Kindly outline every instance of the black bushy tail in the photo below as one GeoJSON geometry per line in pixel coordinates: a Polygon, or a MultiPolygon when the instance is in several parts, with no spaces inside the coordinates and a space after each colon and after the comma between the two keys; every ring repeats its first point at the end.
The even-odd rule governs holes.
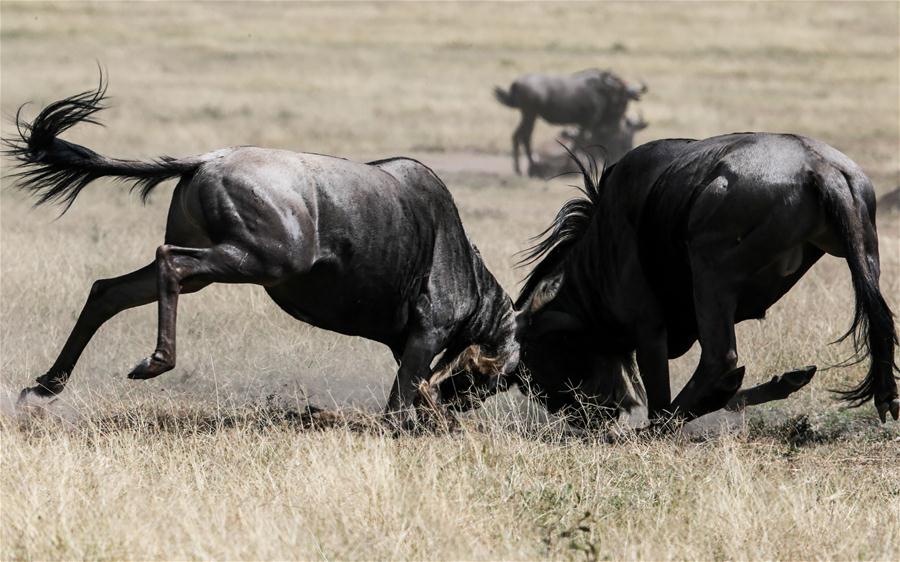
{"type": "Polygon", "coordinates": [[[513,108],[517,107],[516,103],[511,93],[506,91],[499,87],[494,87],[494,95],[498,102],[506,106],[513,108]]]}
{"type": "Polygon", "coordinates": [[[69,209],[79,194],[89,184],[100,177],[116,177],[133,183],[132,189],[139,189],[142,200],[146,200],[153,188],[163,181],[191,172],[203,162],[199,157],[180,159],[164,157],[148,162],[108,158],[87,148],[58,138],[60,134],[79,123],[99,124],[93,115],[105,108],[106,81],[101,73],[98,89],[80,93],[52,103],[45,107],[30,124],[21,119],[22,106],[16,114],[17,137],[2,139],[6,147],[5,153],[19,161],[21,170],[11,176],[19,178],[18,187],[31,193],[37,198],[36,206],[54,201],[64,205],[63,214],[69,209]]]}
{"type": "Polygon", "coordinates": [[[898,344],[893,315],[879,289],[879,266],[876,253],[866,245],[878,244],[873,225],[869,221],[874,219],[874,209],[869,213],[863,196],[864,190],[872,191],[867,179],[854,177],[829,166],[830,171],[820,175],[824,181],[820,191],[826,214],[845,245],[847,263],[850,270],[855,297],[855,306],[852,326],[837,342],[852,336],[855,352],[855,356],[845,364],[859,363],[869,356],[871,363],[866,377],[857,387],[835,391],[841,399],[849,402],[853,408],[873,399],[880,376],[893,377],[895,372],[900,371],[894,360],[894,351],[898,344]]]}

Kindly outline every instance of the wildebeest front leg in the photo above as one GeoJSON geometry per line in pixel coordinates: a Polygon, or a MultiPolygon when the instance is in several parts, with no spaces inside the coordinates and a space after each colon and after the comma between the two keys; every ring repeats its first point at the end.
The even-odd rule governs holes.
{"type": "Polygon", "coordinates": [[[648,415],[651,420],[659,416],[662,412],[670,407],[671,401],[671,394],[669,373],[667,335],[664,327],[654,330],[649,330],[640,337],[641,341],[637,348],[636,356],[639,372],[646,390],[648,415]]]}
{"type": "Polygon", "coordinates": [[[40,396],[48,396],[57,394],[63,390],[81,354],[97,330],[108,320],[124,310],[153,302],[157,298],[156,275],[156,263],[151,263],[143,268],[119,277],[94,281],[87,300],[74,327],[52,367],[43,375],[36,379],[39,385],[22,390],[20,399],[25,399],[30,392],[40,396]]]}
{"type": "Polygon", "coordinates": [[[417,390],[419,384],[430,375],[430,364],[436,354],[434,348],[433,339],[427,334],[417,335],[410,338],[400,360],[400,366],[392,387],[387,407],[388,411],[396,411],[413,404],[417,390]]]}
{"type": "Polygon", "coordinates": [[[445,334],[443,330],[434,327],[432,320],[431,300],[424,294],[412,308],[409,321],[409,335],[400,356],[400,364],[397,375],[393,383],[386,409],[386,416],[403,425],[408,425],[415,415],[410,409],[414,404],[420,383],[431,375],[431,363],[444,346],[445,334]]]}
{"type": "Polygon", "coordinates": [[[176,360],[176,322],[178,295],[182,292],[198,290],[213,282],[234,283],[263,283],[268,279],[261,264],[251,253],[232,245],[222,245],[209,248],[191,248],[163,245],[158,248],[156,261],[158,300],[158,336],[156,350],[136,366],[127,377],[131,379],[150,379],[174,368],[176,360]]]}
{"type": "Polygon", "coordinates": [[[743,380],[744,367],[737,367],[737,356],[734,318],[736,303],[736,296],[731,284],[700,259],[692,259],[695,305],[701,350],[701,357],[694,374],[672,403],[672,411],[679,419],[689,420],[725,407],[739,389],[743,380]]]}

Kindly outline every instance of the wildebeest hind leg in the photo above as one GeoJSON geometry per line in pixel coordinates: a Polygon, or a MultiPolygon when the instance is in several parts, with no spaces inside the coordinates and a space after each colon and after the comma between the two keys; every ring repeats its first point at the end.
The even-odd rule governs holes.
{"type": "Polygon", "coordinates": [[[521,175],[521,172],[519,160],[519,136],[521,127],[517,127],[513,133],[512,138],[512,151],[513,169],[515,174],[521,175]]]}
{"type": "Polygon", "coordinates": [[[534,164],[531,141],[536,120],[536,115],[532,114],[523,115],[523,119],[520,126],[521,132],[521,140],[523,144],[525,154],[528,164],[528,175],[531,176],[534,169],[534,164]]]}
{"type": "Polygon", "coordinates": [[[774,376],[771,380],[753,387],[742,389],[735,394],[725,408],[734,411],[741,410],[749,406],[757,405],[772,401],[785,399],[795,392],[806,386],[812,379],[816,371],[816,366],[809,366],[774,376]]]}
{"type": "Polygon", "coordinates": [[[133,379],[146,379],[155,377],[173,368],[176,360],[176,317],[178,296],[180,292],[196,291],[211,283],[253,283],[262,284],[273,279],[274,275],[253,253],[234,245],[225,244],[207,248],[189,248],[166,245],[158,247],[156,261],[158,300],[158,339],[155,351],[136,366],[127,377],[133,379]]]}
{"type": "Polygon", "coordinates": [[[533,162],[531,151],[531,138],[536,118],[536,114],[522,111],[521,119],[519,124],[515,130],[512,137],[514,170],[516,174],[521,175],[519,159],[519,145],[522,144],[529,164],[529,175],[533,162]]]}
{"type": "Polygon", "coordinates": [[[156,264],[152,263],[140,269],[122,276],[110,279],[101,279],[94,282],[86,302],[75,325],[52,367],[43,375],[37,379],[38,385],[23,390],[20,399],[25,399],[32,393],[41,396],[48,396],[57,394],[63,390],[75,365],[83,351],[99,328],[108,320],[124,310],[153,302],[157,298],[156,275],[156,264]]]}

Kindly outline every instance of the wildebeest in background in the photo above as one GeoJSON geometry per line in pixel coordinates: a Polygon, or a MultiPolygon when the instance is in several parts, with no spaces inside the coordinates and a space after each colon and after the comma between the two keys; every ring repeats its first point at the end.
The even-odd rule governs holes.
{"type": "Polygon", "coordinates": [[[898,187],[893,190],[883,195],[878,202],[878,211],[881,213],[893,213],[900,212],[900,187],[898,187]]]}
{"type": "Polygon", "coordinates": [[[531,139],[536,119],[539,117],[552,124],[577,126],[578,145],[591,143],[590,133],[606,127],[618,127],[630,100],[638,100],[647,89],[645,85],[631,86],[611,72],[597,69],[588,69],[568,75],[529,74],[516,79],[507,91],[496,86],[494,93],[497,100],[504,105],[521,110],[521,119],[512,136],[512,152],[514,171],[521,175],[519,163],[519,145],[523,144],[531,175],[534,162],[531,147],[531,139]]]}
{"type": "Polygon", "coordinates": [[[159,301],[158,339],[155,351],[128,374],[130,379],[149,379],[172,369],[176,364],[175,333],[178,295],[197,291],[212,283],[249,283],[262,285],[273,300],[292,317],[328,330],[375,340],[388,346],[400,366],[387,405],[388,412],[404,410],[414,402],[419,384],[432,374],[431,361],[444,350],[435,371],[454,363],[479,368],[455,376],[456,400],[469,400],[465,387],[490,390],[500,376],[516,368],[518,357],[512,301],[488,270],[463,229],[454,201],[442,181],[427,167],[412,159],[394,158],[363,164],[328,156],[250,147],[228,148],[193,157],[140,161],[113,159],[57,137],[78,122],[96,122],[94,115],[104,107],[105,86],[102,75],[99,88],[49,104],[30,124],[17,119],[19,138],[6,140],[10,153],[22,163],[19,187],[37,196],[37,204],[60,201],[66,211],[89,183],[104,176],[133,182],[145,199],[161,181],[178,178],[169,209],[165,239],[149,265],[120,277],[95,281],[76,324],[54,364],[21,397],[54,395],[62,391],[87,343],[104,322],[125,309],[159,301]]]}
{"type": "Polygon", "coordinates": [[[613,164],[634,147],[634,135],[649,125],[642,115],[637,119],[625,116],[614,127],[604,126],[591,134],[589,143],[585,144],[581,137],[575,133],[564,132],[559,138],[542,144],[537,150],[536,158],[530,172],[532,176],[549,179],[562,175],[579,172],[579,168],[573,160],[573,155],[580,160],[581,165],[587,168],[595,164],[602,167],[613,164]]]}
{"type": "Polygon", "coordinates": [[[699,140],[677,139],[653,141],[634,149],[595,180],[583,168],[585,197],[567,202],[541,240],[526,255],[526,261],[535,264],[516,302],[522,361],[530,373],[529,390],[552,410],[577,414],[584,403],[627,410],[642,399],[644,385],[650,415],[690,419],[709,412],[786,393],[810,380],[814,367],[788,373],[767,385],[738,394],[745,368],[739,367],[734,325],[742,320],[761,318],[825,252],[847,260],[856,300],[853,323],[845,338],[852,335],[857,360],[871,359],[867,376],[857,387],[839,393],[855,407],[872,399],[881,419],[900,416],[894,358],[897,339],[892,314],[879,289],[880,268],[873,188],[868,178],[850,158],[820,141],[793,135],[740,133],[699,140]],[[694,374],[675,400],[671,401],[668,360],[683,355],[698,339],[703,352],[694,374]]]}

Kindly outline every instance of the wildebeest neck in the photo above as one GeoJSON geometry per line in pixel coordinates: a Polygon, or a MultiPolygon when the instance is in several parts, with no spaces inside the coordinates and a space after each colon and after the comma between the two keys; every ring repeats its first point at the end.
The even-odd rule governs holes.
{"type": "Polygon", "coordinates": [[[504,363],[514,363],[507,368],[512,369],[518,361],[518,344],[515,331],[515,313],[511,298],[487,268],[476,250],[473,256],[476,280],[480,285],[478,289],[479,301],[464,328],[468,340],[485,342],[488,347],[487,352],[496,357],[503,358],[504,363]]]}

